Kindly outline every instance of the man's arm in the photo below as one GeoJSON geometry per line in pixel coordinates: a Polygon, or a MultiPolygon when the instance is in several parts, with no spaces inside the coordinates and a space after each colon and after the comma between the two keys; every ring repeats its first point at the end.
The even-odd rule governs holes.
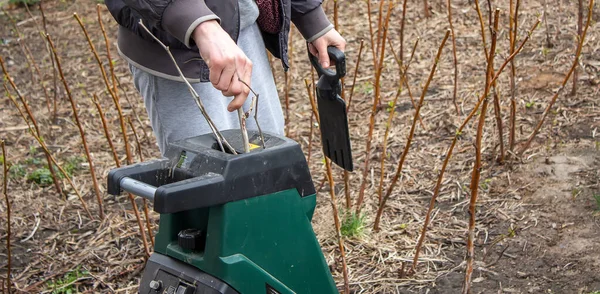
{"type": "Polygon", "coordinates": [[[322,0],[291,0],[291,19],[295,25],[309,44],[309,50],[311,54],[318,57],[319,63],[324,67],[329,67],[330,63],[329,57],[327,51],[327,46],[334,46],[343,51],[345,50],[346,41],[341,36],[334,28],[321,7],[322,0]]]}
{"type": "MultiPolygon", "coordinates": [[[[193,31],[200,23],[211,20],[221,21],[207,6],[203,0],[179,0],[175,1],[163,0],[121,0],[128,8],[137,12],[144,22],[146,26],[155,27],[172,35],[188,47],[191,47],[190,43],[193,31]]],[[[121,2],[113,0],[106,0],[108,6],[109,2],[121,2]]]]}

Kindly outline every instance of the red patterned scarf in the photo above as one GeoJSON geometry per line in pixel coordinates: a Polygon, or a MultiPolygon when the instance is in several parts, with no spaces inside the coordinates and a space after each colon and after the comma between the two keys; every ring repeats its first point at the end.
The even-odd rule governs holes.
{"type": "Polygon", "coordinates": [[[275,34],[279,33],[281,26],[280,5],[279,0],[255,0],[256,3],[259,9],[259,15],[257,21],[260,28],[264,31],[268,33],[275,34]]]}

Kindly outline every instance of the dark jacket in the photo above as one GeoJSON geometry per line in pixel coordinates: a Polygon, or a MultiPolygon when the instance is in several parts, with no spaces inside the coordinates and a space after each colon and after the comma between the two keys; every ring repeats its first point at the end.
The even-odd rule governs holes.
{"type": "MultiPolygon", "coordinates": [[[[236,41],[239,35],[240,20],[239,19],[238,0],[104,0],[110,12],[119,25],[118,36],[118,45],[119,53],[130,63],[156,75],[175,80],[180,80],[179,76],[174,65],[164,49],[150,37],[138,23],[140,19],[152,32],[156,36],[169,47],[184,75],[191,82],[207,82],[209,78],[209,69],[199,55],[198,49],[191,36],[194,28],[203,21],[214,19],[218,20],[223,29],[236,41]]],[[[274,57],[281,59],[284,69],[288,70],[288,37],[292,21],[307,41],[311,41],[316,37],[321,35],[332,27],[321,7],[322,0],[279,0],[281,5],[280,14],[282,20],[282,26],[279,34],[262,33],[265,45],[274,57]]]]}

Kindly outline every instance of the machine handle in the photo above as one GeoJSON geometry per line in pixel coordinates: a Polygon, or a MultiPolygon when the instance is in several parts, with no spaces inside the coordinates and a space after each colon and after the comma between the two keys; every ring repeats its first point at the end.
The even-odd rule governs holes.
{"type": "Polygon", "coordinates": [[[153,202],[154,200],[157,187],[153,186],[137,180],[127,177],[123,177],[120,181],[120,188],[127,192],[146,199],[153,202]]]}
{"type": "Polygon", "coordinates": [[[309,51],[308,55],[311,63],[316,70],[319,77],[324,75],[327,79],[330,84],[334,85],[338,83],[338,81],[346,75],[346,70],[345,55],[342,51],[335,47],[329,46],[327,49],[329,57],[335,66],[335,71],[330,69],[326,69],[321,66],[318,60],[318,58],[313,55],[309,51]]]}

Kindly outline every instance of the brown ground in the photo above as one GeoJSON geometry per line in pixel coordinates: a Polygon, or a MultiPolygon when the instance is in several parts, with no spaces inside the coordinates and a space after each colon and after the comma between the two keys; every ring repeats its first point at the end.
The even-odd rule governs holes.
{"type": "MultiPolygon", "coordinates": [[[[583,51],[577,95],[570,97],[571,81],[562,93],[531,149],[519,159],[500,165],[494,160],[499,153],[497,129],[490,104],[483,149],[483,165],[477,211],[476,248],[472,293],[593,293],[600,290],[600,205],[593,197],[599,194],[600,143],[595,134],[600,125],[597,101],[600,80],[599,25],[592,21],[583,51]]],[[[453,80],[452,45],[447,43],[421,112],[425,129],[419,124],[398,185],[387,204],[380,233],[373,231],[382,143],[388,112],[388,101],[393,100],[399,72],[388,44],[382,84],[382,102],[377,115],[365,208],[366,220],[363,237],[345,239],[351,290],[356,293],[460,293],[464,281],[469,185],[474,158],[475,123],[465,128],[450,163],[415,275],[401,275],[401,266],[410,267],[428,204],[447,149],[460,123],[472,108],[477,95],[483,91],[484,63],[479,24],[473,4],[460,0],[452,3],[459,67],[458,101],[462,114],[457,116],[452,103],[453,80]]],[[[22,292],[52,292],[52,284],[88,292],[135,292],[144,263],[143,246],[133,211],[127,198],[104,195],[106,218],[100,222],[97,217],[98,210],[87,165],[81,163],[73,179],[95,218],[90,221],[72,189],[64,182],[68,200],[59,197],[52,186],[41,187],[19,174],[9,177],[9,196],[12,202],[12,282],[22,292]],[[63,282],[76,271],[81,275],[63,282]]],[[[76,99],[103,192],[107,172],[115,166],[101,127],[99,116],[90,99],[93,93],[98,94],[123,164],[126,160],[115,107],[106,91],[97,65],[72,14],[81,15],[107,69],[108,64],[95,12],[96,1],[79,1],[51,1],[45,4],[49,32],[57,46],[69,86],[76,99]]],[[[526,139],[553,95],[557,91],[574,58],[577,8],[574,1],[523,1],[519,16],[520,40],[545,9],[547,16],[517,59],[518,141],[526,139]]],[[[40,84],[54,97],[51,63],[37,26],[42,24],[38,5],[31,8],[32,18],[24,8],[1,4],[14,19],[43,76],[32,75],[7,15],[0,15],[0,55],[6,62],[10,73],[33,110],[50,149],[63,165],[84,153],[64,89],[58,80],[58,119],[52,121],[40,84]]],[[[340,1],[339,29],[348,41],[346,95],[350,93],[360,40],[366,40],[350,111],[350,121],[356,170],[350,177],[350,196],[356,200],[361,180],[370,109],[373,97],[373,68],[365,1],[340,1]]],[[[413,95],[418,99],[447,24],[446,6],[431,0],[431,19],[423,18],[422,1],[409,1],[404,41],[405,60],[417,37],[421,38],[408,77],[413,95]]],[[[0,138],[6,140],[9,163],[22,166],[27,175],[46,164],[43,153],[26,129],[26,125],[6,95],[0,102],[0,138]]],[[[302,38],[294,30],[292,67],[289,92],[290,108],[289,136],[297,140],[308,154],[310,108],[303,82],[310,77],[302,38]]],[[[127,67],[114,50],[115,23],[102,5],[103,20],[112,41],[112,56],[122,88],[119,95],[128,97],[132,104],[122,99],[121,104],[140,136],[144,160],[158,156],[143,106],[129,79],[127,67]]],[[[340,290],[343,280],[327,185],[323,186],[313,224],[340,290]]],[[[405,91],[397,104],[397,113],[391,131],[385,171],[385,190],[394,174],[415,112],[405,91]]],[[[500,64],[508,54],[508,1],[494,1],[502,10],[496,64],[500,64]]],[[[506,144],[510,95],[507,71],[498,83],[506,144]]],[[[316,185],[322,182],[324,169],[316,131],[310,161],[316,185]]],[[[391,15],[389,38],[396,53],[400,51],[399,26],[402,12],[398,6],[391,15]]],[[[344,186],[339,168],[335,172],[338,207],[344,207],[344,186]]],[[[0,200],[0,242],[6,243],[6,204],[0,200]]],[[[0,276],[4,277],[7,267],[6,246],[0,246],[0,276]]],[[[276,75],[282,99],[285,95],[283,74],[275,61],[276,75]]],[[[379,2],[373,4],[372,20],[376,27],[379,2]]],[[[135,162],[139,161],[138,151],[129,128],[135,162]]],[[[326,1],[329,15],[333,15],[333,1],[326,1]]],[[[486,22],[488,4],[481,1],[486,22]]],[[[151,213],[152,225],[157,226],[157,214],[151,213]]],[[[596,6],[593,20],[600,16],[596,6]]]]}

